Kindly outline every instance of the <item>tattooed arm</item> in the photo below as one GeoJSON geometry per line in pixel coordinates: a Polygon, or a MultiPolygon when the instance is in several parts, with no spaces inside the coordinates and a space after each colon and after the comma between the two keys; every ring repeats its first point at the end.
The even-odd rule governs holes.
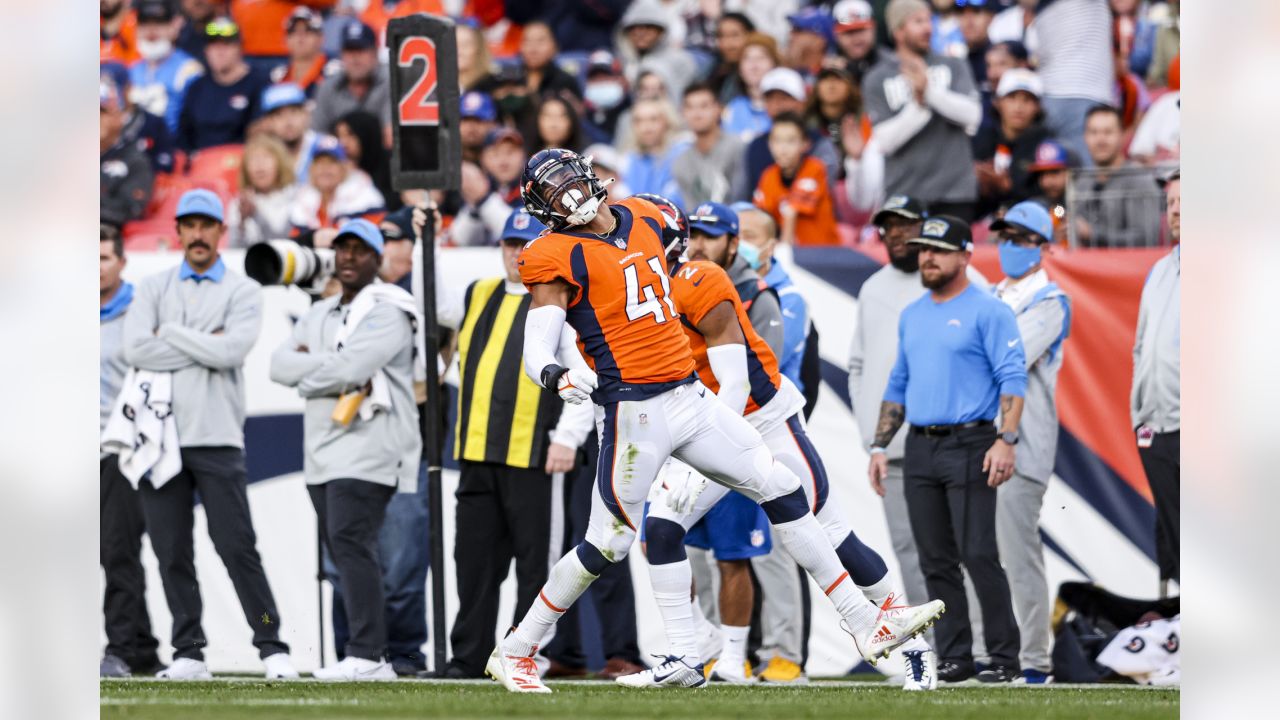
{"type": "Polygon", "coordinates": [[[1000,427],[999,432],[1018,432],[1020,420],[1024,405],[1024,397],[1008,395],[1000,395],[1000,427]]]}
{"type": "Polygon", "coordinates": [[[881,497],[885,497],[885,490],[881,481],[887,476],[888,466],[888,459],[884,450],[892,440],[902,425],[905,419],[905,406],[899,402],[884,401],[881,406],[879,418],[877,425],[875,439],[872,445],[868,472],[870,482],[874,492],[881,497]]]}

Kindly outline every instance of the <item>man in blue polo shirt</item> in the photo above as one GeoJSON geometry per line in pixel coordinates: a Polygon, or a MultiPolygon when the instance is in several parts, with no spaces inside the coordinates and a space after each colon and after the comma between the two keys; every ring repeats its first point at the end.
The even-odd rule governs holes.
{"type": "Polygon", "coordinates": [[[997,488],[1012,476],[1027,376],[1022,341],[1013,311],[995,296],[971,285],[966,274],[972,243],[967,222],[941,214],[924,221],[919,236],[907,242],[920,247],[919,261],[922,283],[930,292],[905,308],[899,322],[898,356],[883,398],[871,454],[869,473],[872,485],[877,488],[888,472],[886,449],[904,420],[910,424],[904,455],[904,485],[909,514],[927,590],[952,610],[939,620],[935,631],[939,681],[960,682],[975,675],[971,630],[961,564],[969,574],[981,606],[985,640],[991,663],[977,678],[985,682],[1009,682],[1019,674],[1019,633],[1012,608],[1008,582],[1000,562],[996,537],[997,488]]]}

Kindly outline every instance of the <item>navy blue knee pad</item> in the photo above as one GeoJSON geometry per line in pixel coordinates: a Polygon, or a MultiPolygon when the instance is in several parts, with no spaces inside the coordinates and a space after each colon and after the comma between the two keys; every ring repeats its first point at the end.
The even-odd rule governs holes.
{"type": "Polygon", "coordinates": [[[886,564],[878,553],[863,543],[854,533],[850,532],[844,541],[837,547],[836,552],[843,566],[857,585],[866,587],[873,585],[885,577],[888,571],[886,564]]]}
{"type": "Polygon", "coordinates": [[[799,488],[788,494],[760,504],[773,526],[799,519],[809,512],[809,504],[803,489],[799,488]]]}
{"type": "Polygon", "coordinates": [[[576,553],[581,563],[587,571],[593,575],[598,576],[611,564],[600,551],[600,550],[590,543],[584,540],[576,546],[576,553]]]}
{"type": "Polygon", "coordinates": [[[670,520],[650,516],[646,519],[645,530],[647,558],[650,564],[661,565],[684,561],[687,557],[684,545],[685,531],[681,525],[670,520]]]}

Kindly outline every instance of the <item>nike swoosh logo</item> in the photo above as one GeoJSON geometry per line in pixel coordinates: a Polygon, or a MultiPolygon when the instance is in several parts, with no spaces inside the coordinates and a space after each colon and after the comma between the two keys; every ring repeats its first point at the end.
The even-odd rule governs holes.
{"type": "Polygon", "coordinates": [[[1010,348],[1014,347],[1019,341],[1018,339],[1008,341],[1007,346],[1010,348]]]}
{"type": "Polygon", "coordinates": [[[664,675],[659,676],[655,671],[654,680],[656,682],[660,682],[664,681],[675,674],[679,670],[677,669],[669,672],[664,675]]]}
{"type": "Polygon", "coordinates": [[[693,287],[698,287],[705,279],[706,276],[704,276],[698,280],[697,281],[692,283],[693,287]]]}
{"type": "Polygon", "coordinates": [[[700,397],[705,397],[706,390],[704,389],[699,392],[700,397]]]}

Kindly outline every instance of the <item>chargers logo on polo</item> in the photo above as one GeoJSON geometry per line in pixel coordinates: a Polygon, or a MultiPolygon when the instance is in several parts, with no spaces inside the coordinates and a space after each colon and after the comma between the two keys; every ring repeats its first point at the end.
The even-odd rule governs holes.
{"type": "Polygon", "coordinates": [[[943,237],[949,228],[949,223],[944,220],[935,218],[925,222],[922,229],[922,235],[926,237],[943,237]]]}

